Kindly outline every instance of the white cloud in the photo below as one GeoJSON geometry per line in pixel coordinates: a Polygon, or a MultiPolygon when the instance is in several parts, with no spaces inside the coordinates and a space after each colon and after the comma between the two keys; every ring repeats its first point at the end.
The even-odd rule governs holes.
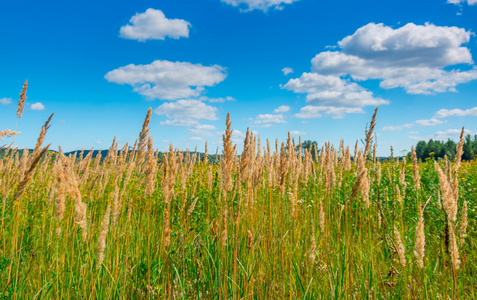
{"type": "Polygon", "coordinates": [[[306,135],[307,133],[308,132],[298,131],[290,131],[291,136],[292,135],[299,136],[306,135]]]}
{"type": "Polygon", "coordinates": [[[338,43],[342,51],[328,51],[318,54],[312,61],[312,71],[326,75],[342,76],[349,75],[356,81],[375,79],[381,80],[380,87],[387,89],[402,87],[410,94],[428,94],[451,91],[456,91],[455,87],[459,84],[477,79],[477,68],[464,71],[457,69],[446,70],[452,66],[460,64],[474,65],[469,48],[461,46],[469,41],[472,33],[462,28],[455,27],[437,26],[427,23],[423,25],[417,25],[410,23],[400,28],[396,29],[380,24],[370,23],[360,28],[352,35],[346,37],[338,43]]]}
{"type": "Polygon", "coordinates": [[[264,124],[265,127],[271,127],[273,123],[274,124],[282,123],[286,123],[282,114],[260,114],[256,117],[255,122],[257,124],[264,124]]]}
{"type": "Polygon", "coordinates": [[[205,141],[202,137],[196,136],[189,138],[189,140],[194,141],[205,141]]]}
{"type": "Polygon", "coordinates": [[[279,107],[274,110],[273,113],[277,113],[276,114],[280,113],[284,113],[290,111],[290,106],[286,105],[283,105],[279,107]]]}
{"type": "Polygon", "coordinates": [[[215,133],[211,131],[216,129],[216,127],[212,125],[199,124],[189,129],[189,133],[190,133],[197,136],[204,136],[211,137],[215,136],[215,133]]]}
{"type": "Polygon", "coordinates": [[[97,145],[101,145],[102,143],[102,141],[97,141],[96,143],[97,145]]]}
{"type": "Polygon", "coordinates": [[[414,126],[414,124],[413,123],[409,123],[407,124],[400,125],[394,126],[386,126],[381,129],[384,131],[394,131],[401,130],[405,128],[410,128],[414,126]]]}
{"type": "MultiPolygon", "coordinates": [[[[434,134],[431,138],[437,140],[446,140],[450,138],[455,140],[459,138],[462,130],[460,129],[449,129],[445,131],[439,131],[434,134]]],[[[464,129],[464,136],[468,134],[471,134],[471,131],[467,129],[464,129]]]]}
{"type": "Polygon", "coordinates": [[[222,103],[228,101],[236,101],[236,99],[232,97],[229,96],[225,97],[213,98],[209,98],[205,96],[203,96],[199,98],[199,100],[204,101],[208,101],[212,103],[222,103]]]}
{"type": "Polygon", "coordinates": [[[477,107],[473,107],[475,108],[467,109],[468,110],[454,109],[450,110],[446,109],[441,109],[435,114],[435,118],[455,117],[468,116],[477,116],[477,107]]]}
{"type": "Polygon", "coordinates": [[[388,100],[373,97],[373,94],[357,84],[340,78],[341,77],[330,75],[323,75],[316,73],[304,73],[298,78],[289,80],[283,87],[296,93],[307,93],[306,102],[309,104],[314,104],[326,106],[345,107],[362,107],[370,105],[375,106],[389,103],[388,100]]]}
{"type": "Polygon", "coordinates": [[[416,123],[422,126],[433,126],[437,125],[442,124],[445,122],[434,118],[431,119],[427,120],[417,120],[416,123]]]}
{"type": "Polygon", "coordinates": [[[447,3],[452,4],[460,5],[458,4],[462,3],[467,2],[468,5],[475,5],[477,4],[477,0],[447,0],[447,3]]]}
{"type": "Polygon", "coordinates": [[[198,125],[198,120],[217,120],[216,114],[217,108],[207,105],[199,100],[188,99],[184,100],[179,100],[175,102],[165,103],[161,105],[154,110],[157,115],[164,115],[170,119],[161,123],[161,125],[186,126],[198,125]]]}
{"type": "Polygon", "coordinates": [[[335,119],[339,119],[344,118],[345,115],[351,113],[365,113],[362,108],[352,107],[345,107],[323,106],[315,106],[309,105],[301,108],[299,113],[295,114],[295,117],[300,118],[322,118],[323,114],[327,115],[331,115],[335,119]]]}
{"type": "Polygon", "coordinates": [[[130,24],[120,27],[120,37],[142,41],[151,40],[164,40],[167,36],[176,39],[183,37],[187,38],[189,35],[189,31],[190,23],[181,19],[167,19],[162,11],[149,8],[143,13],[136,13],[129,21],[130,24]]]}
{"type": "Polygon", "coordinates": [[[410,131],[409,134],[418,134],[418,131],[410,131]]]}
{"type": "Polygon", "coordinates": [[[30,108],[33,110],[38,111],[40,111],[45,110],[45,106],[41,103],[39,102],[35,102],[37,103],[33,103],[30,108]]]}
{"type": "Polygon", "coordinates": [[[3,97],[5,98],[0,98],[0,104],[3,105],[8,105],[12,103],[12,99],[11,98],[7,98],[3,97]]]}
{"type": "Polygon", "coordinates": [[[213,86],[223,81],[227,75],[225,69],[219,65],[205,66],[198,64],[194,64],[187,62],[173,62],[162,60],[157,60],[147,65],[136,65],[132,64],[118,68],[109,72],[105,75],[105,79],[114,83],[131,85],[134,91],[149,98],[172,100],[191,97],[196,97],[200,95],[206,86],[213,86]]]}
{"type": "Polygon", "coordinates": [[[280,10],[284,8],[283,4],[291,4],[300,0],[220,0],[223,2],[231,5],[235,7],[239,7],[241,11],[247,12],[256,9],[261,10],[265,12],[271,8],[275,9],[280,10]]]}
{"type": "Polygon", "coordinates": [[[294,72],[292,68],[286,67],[281,70],[284,74],[286,76],[289,74],[294,72]]]}

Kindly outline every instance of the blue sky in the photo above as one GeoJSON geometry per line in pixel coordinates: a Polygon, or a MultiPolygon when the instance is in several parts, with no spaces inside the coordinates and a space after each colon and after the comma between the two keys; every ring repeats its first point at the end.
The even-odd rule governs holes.
{"type": "Polygon", "coordinates": [[[203,150],[204,141],[208,140],[210,153],[220,144],[226,115],[230,111],[235,141],[240,144],[247,127],[259,134],[264,145],[266,138],[284,140],[289,130],[297,138],[316,140],[320,145],[328,140],[337,145],[342,138],[349,145],[362,138],[375,106],[379,106],[376,130],[379,155],[388,155],[390,145],[400,154],[422,139],[457,139],[459,129],[464,125],[469,134],[477,134],[477,68],[475,64],[477,49],[477,0],[387,1],[246,0],[104,1],[21,1],[6,0],[0,3],[0,129],[15,129],[18,97],[24,81],[28,79],[27,106],[17,128],[21,133],[14,141],[19,147],[33,147],[42,124],[51,113],[56,113],[45,142],[67,150],[86,148],[107,149],[115,136],[121,145],[136,140],[148,108],[152,107],[151,133],[156,147],[164,151],[170,142],[176,147],[203,150]]]}

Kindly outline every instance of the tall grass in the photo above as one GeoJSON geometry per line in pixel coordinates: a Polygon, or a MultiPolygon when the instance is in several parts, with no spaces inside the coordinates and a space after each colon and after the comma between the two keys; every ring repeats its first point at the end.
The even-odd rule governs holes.
{"type": "MultiPolygon", "coordinates": [[[[106,157],[80,156],[49,152],[39,144],[31,158],[19,160],[19,150],[9,148],[0,163],[1,224],[0,229],[0,299],[240,299],[245,298],[300,299],[354,299],[383,298],[426,299],[473,298],[476,277],[475,218],[477,167],[476,161],[437,162],[429,161],[418,163],[414,156],[400,163],[393,160],[378,162],[371,150],[376,111],[362,149],[356,144],[353,159],[343,142],[337,148],[326,142],[318,153],[317,149],[302,150],[301,144],[290,137],[283,143],[275,142],[275,151],[271,150],[269,141],[263,142],[248,130],[240,156],[231,140],[232,125],[228,115],[222,157],[215,165],[195,153],[179,151],[172,146],[162,158],[152,147],[152,138],[149,134],[150,110],[132,152],[125,147],[119,151],[114,141],[106,157]]],[[[47,122],[42,130],[43,138],[49,126],[47,122]]]]}

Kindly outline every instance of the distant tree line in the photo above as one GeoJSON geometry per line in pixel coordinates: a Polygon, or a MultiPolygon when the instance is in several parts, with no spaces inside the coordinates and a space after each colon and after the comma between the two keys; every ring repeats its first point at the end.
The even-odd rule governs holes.
{"type": "MultiPolygon", "coordinates": [[[[434,157],[435,159],[440,158],[444,158],[445,154],[450,159],[454,159],[456,154],[456,148],[457,144],[455,141],[448,139],[447,141],[435,140],[430,139],[428,142],[424,141],[419,141],[415,148],[417,158],[423,161],[427,158],[434,157]]],[[[471,160],[474,158],[474,154],[477,154],[477,135],[471,136],[472,135],[467,135],[464,142],[462,160],[471,160]]]]}

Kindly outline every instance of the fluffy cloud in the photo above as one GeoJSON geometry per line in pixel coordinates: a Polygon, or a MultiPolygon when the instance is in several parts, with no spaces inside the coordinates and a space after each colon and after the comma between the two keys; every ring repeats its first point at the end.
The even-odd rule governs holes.
{"type": "Polygon", "coordinates": [[[405,124],[396,126],[386,126],[381,129],[384,131],[394,131],[401,130],[405,128],[410,128],[414,126],[414,123],[407,123],[409,124],[405,124]]]}
{"type": "Polygon", "coordinates": [[[477,0],[447,0],[447,3],[459,5],[461,3],[467,2],[468,5],[475,5],[477,4],[477,0]]]}
{"type": "Polygon", "coordinates": [[[279,114],[280,113],[284,113],[290,111],[290,106],[286,105],[283,105],[279,107],[274,110],[273,113],[279,114]]]}
{"type": "Polygon", "coordinates": [[[416,123],[422,126],[433,126],[437,125],[442,124],[445,122],[434,118],[431,119],[427,120],[417,120],[416,123]]]}
{"type": "Polygon", "coordinates": [[[356,113],[365,113],[362,108],[354,107],[345,107],[323,106],[315,106],[309,105],[301,108],[299,113],[295,114],[295,117],[300,118],[319,118],[323,116],[323,114],[327,115],[331,115],[335,119],[339,119],[344,118],[345,114],[356,113]]]}
{"type": "Polygon", "coordinates": [[[283,4],[291,4],[300,0],[220,0],[227,4],[231,5],[235,7],[239,7],[241,11],[248,12],[256,9],[261,10],[265,12],[271,8],[279,10],[284,9],[283,4]]]}
{"type": "MultiPolygon", "coordinates": [[[[460,129],[449,129],[445,131],[439,131],[434,134],[431,138],[437,140],[446,140],[450,138],[451,139],[458,140],[462,130],[460,129]]],[[[464,136],[472,133],[470,130],[466,129],[464,129],[464,136]]]]}
{"type": "Polygon", "coordinates": [[[105,79],[114,83],[131,85],[134,91],[149,98],[172,100],[199,96],[206,86],[213,86],[223,81],[227,75],[224,68],[218,65],[206,66],[199,64],[194,64],[187,62],[173,62],[162,60],[157,60],[147,65],[136,65],[132,64],[110,71],[105,75],[105,79]]]}
{"type": "Polygon", "coordinates": [[[45,106],[41,103],[39,102],[35,102],[37,103],[33,103],[30,108],[33,110],[38,111],[45,110],[45,106]]]}
{"type": "Polygon", "coordinates": [[[216,127],[212,125],[198,124],[200,125],[193,126],[195,127],[189,129],[189,133],[190,133],[197,136],[204,136],[211,137],[215,136],[215,133],[211,131],[216,129],[216,127]]]}
{"type": "Polygon", "coordinates": [[[477,107],[473,107],[475,108],[467,109],[468,110],[454,109],[450,110],[446,109],[442,109],[438,111],[435,115],[435,118],[440,118],[451,117],[458,116],[456,117],[465,116],[477,116],[477,107]]]}
{"type": "Polygon", "coordinates": [[[232,97],[229,96],[225,97],[214,98],[210,98],[203,96],[199,98],[199,100],[206,101],[208,101],[212,103],[222,103],[228,101],[235,101],[236,99],[232,97]]]}
{"type": "Polygon", "coordinates": [[[120,27],[120,36],[127,39],[132,39],[141,41],[152,40],[164,40],[166,36],[176,39],[189,36],[189,29],[190,23],[181,19],[167,19],[162,11],[149,8],[143,13],[138,13],[132,17],[129,21],[130,24],[120,27]]]}
{"type": "Polygon", "coordinates": [[[360,28],[352,35],[346,37],[338,43],[342,51],[328,51],[318,54],[312,61],[312,70],[320,74],[338,76],[350,75],[356,81],[375,79],[381,80],[380,87],[387,89],[401,87],[411,94],[430,94],[439,92],[456,91],[455,87],[459,84],[477,79],[477,68],[464,71],[456,69],[447,70],[452,66],[459,64],[473,65],[472,57],[469,49],[461,45],[469,42],[472,33],[462,28],[455,27],[437,26],[432,24],[418,25],[410,23],[400,28],[396,29],[380,24],[370,23],[360,28]]]}
{"type": "Polygon", "coordinates": [[[293,73],[293,69],[288,67],[286,67],[282,69],[282,71],[284,74],[286,76],[291,73],[293,73]]]}
{"type": "MultiPolygon", "coordinates": [[[[217,120],[216,114],[217,108],[207,105],[199,100],[188,99],[184,100],[179,100],[175,102],[165,103],[161,105],[154,110],[157,115],[164,115],[170,119],[172,119],[161,123],[161,125],[184,126],[190,126],[195,125],[199,127],[198,120],[217,120]]],[[[207,126],[206,124],[201,126],[207,126]]]]}
{"type": "Polygon", "coordinates": [[[263,124],[264,127],[270,127],[274,124],[282,123],[286,123],[282,114],[261,114],[256,117],[255,122],[257,124],[263,124]]]}
{"type": "Polygon", "coordinates": [[[290,131],[291,136],[292,135],[299,136],[306,135],[307,133],[308,132],[298,131],[290,131]]]}
{"type": "Polygon", "coordinates": [[[389,103],[389,101],[379,98],[375,98],[372,93],[373,92],[368,91],[356,83],[345,80],[337,76],[329,75],[324,75],[316,73],[304,73],[298,78],[289,80],[283,87],[296,93],[306,93],[306,102],[309,104],[313,104],[325,106],[346,107],[362,107],[370,105],[375,106],[389,103]]]}
{"type": "Polygon", "coordinates": [[[3,105],[7,105],[12,103],[12,99],[10,98],[0,98],[0,104],[3,105]]]}

